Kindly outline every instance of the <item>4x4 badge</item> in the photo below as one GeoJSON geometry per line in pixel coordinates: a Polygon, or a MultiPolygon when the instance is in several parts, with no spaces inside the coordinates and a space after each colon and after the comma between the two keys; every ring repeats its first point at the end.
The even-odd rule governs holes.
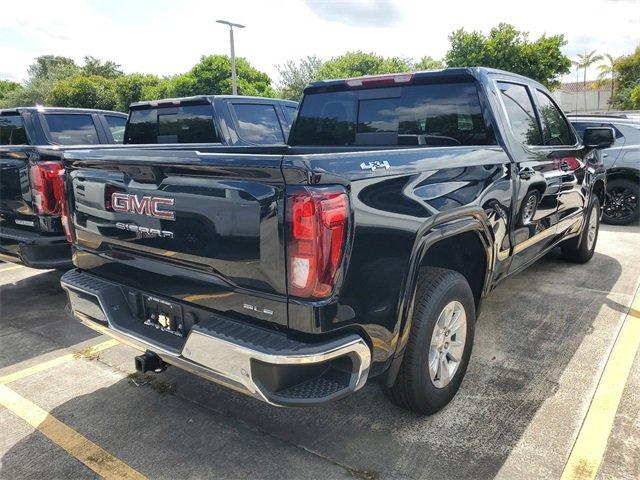
{"type": "Polygon", "coordinates": [[[376,161],[372,162],[367,162],[369,163],[364,162],[360,164],[360,168],[363,170],[369,170],[374,171],[379,168],[383,168],[386,170],[390,168],[388,161],[376,161]]]}

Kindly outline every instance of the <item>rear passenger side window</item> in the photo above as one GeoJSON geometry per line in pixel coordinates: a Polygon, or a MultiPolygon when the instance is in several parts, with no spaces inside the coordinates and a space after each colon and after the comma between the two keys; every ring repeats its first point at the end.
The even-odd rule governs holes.
{"type": "Polygon", "coordinates": [[[91,114],[45,114],[44,116],[50,138],[55,143],[63,145],[78,145],[99,144],[100,142],[91,114]]]}
{"type": "Polygon", "coordinates": [[[119,117],[111,115],[104,115],[113,138],[116,143],[123,143],[124,137],[124,133],[127,120],[126,117],[119,117]]]}
{"type": "Polygon", "coordinates": [[[521,143],[529,145],[542,145],[542,137],[534,110],[533,104],[525,86],[523,85],[502,82],[498,82],[498,84],[505,107],[507,111],[508,119],[513,133],[516,139],[521,143]]]}
{"type": "Polygon", "coordinates": [[[11,114],[9,115],[4,115],[0,116],[0,145],[23,145],[28,143],[25,129],[22,118],[20,114],[11,114]]]}
{"type": "Polygon", "coordinates": [[[258,144],[280,144],[284,143],[284,139],[282,131],[275,109],[272,105],[262,104],[233,104],[232,106],[238,122],[238,133],[241,138],[249,143],[258,144]]]}
{"type": "Polygon", "coordinates": [[[543,131],[543,139],[545,145],[573,145],[576,141],[567,122],[553,101],[543,92],[537,89],[536,94],[537,96],[543,131]]]}

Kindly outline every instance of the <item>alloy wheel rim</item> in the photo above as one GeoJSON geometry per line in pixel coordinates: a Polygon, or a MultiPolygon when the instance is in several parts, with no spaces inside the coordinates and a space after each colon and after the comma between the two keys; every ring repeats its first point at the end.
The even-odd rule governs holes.
{"type": "Polygon", "coordinates": [[[604,214],[609,218],[617,220],[624,220],[633,216],[638,208],[638,197],[631,189],[618,187],[612,189],[607,196],[607,202],[604,209],[604,214]]]}
{"type": "Polygon", "coordinates": [[[523,217],[523,223],[526,224],[530,223],[533,218],[534,213],[537,200],[537,198],[535,195],[531,195],[527,201],[524,208],[523,217]]]}
{"type": "Polygon", "coordinates": [[[598,212],[596,208],[592,208],[590,215],[587,234],[587,245],[589,250],[593,249],[595,242],[597,233],[598,219],[598,212]]]}
{"type": "Polygon", "coordinates": [[[428,365],[431,381],[436,388],[443,388],[447,386],[456,374],[462,360],[466,342],[467,318],[464,306],[458,301],[451,301],[442,310],[435,324],[430,343],[428,365]]]}

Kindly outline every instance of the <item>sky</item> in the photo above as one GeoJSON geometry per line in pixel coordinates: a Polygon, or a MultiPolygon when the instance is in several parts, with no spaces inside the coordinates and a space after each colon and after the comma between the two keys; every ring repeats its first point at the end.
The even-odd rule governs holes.
{"type": "MultiPolygon", "coordinates": [[[[528,31],[532,40],[541,35],[564,34],[568,42],[563,52],[570,56],[592,50],[616,56],[629,53],[640,43],[640,0],[539,0],[535,2],[491,0],[474,1],[382,0],[208,0],[58,0],[54,1],[20,0],[3,10],[0,20],[0,79],[23,80],[34,57],[49,54],[71,57],[81,64],[85,55],[112,60],[121,65],[126,73],[140,72],[167,75],[186,72],[205,54],[229,54],[228,28],[214,21],[224,19],[247,26],[235,33],[236,55],[246,57],[251,64],[278,80],[276,65],[309,55],[327,59],[351,50],[360,50],[390,56],[402,56],[417,59],[425,55],[442,58],[449,47],[448,35],[456,29],[479,30],[485,33],[500,22],[510,23],[520,30],[528,31]]],[[[593,68],[588,73],[588,78],[594,78],[598,72],[593,68]]],[[[576,80],[573,73],[565,76],[564,81],[576,80]]]]}

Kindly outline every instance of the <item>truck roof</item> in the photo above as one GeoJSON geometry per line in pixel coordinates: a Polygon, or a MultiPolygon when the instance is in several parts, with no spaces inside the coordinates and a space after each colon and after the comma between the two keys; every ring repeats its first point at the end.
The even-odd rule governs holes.
{"type": "Polygon", "coordinates": [[[197,96],[169,98],[146,101],[135,102],[130,105],[130,109],[138,108],[162,106],[173,104],[189,103],[194,102],[206,102],[211,103],[216,99],[220,99],[224,100],[229,99],[256,100],[265,100],[282,103],[297,108],[298,102],[282,99],[266,97],[234,95],[197,95],[197,96]]]}
{"type": "Polygon", "coordinates": [[[545,88],[542,84],[530,78],[515,73],[493,68],[481,67],[455,67],[441,69],[376,75],[371,75],[342,79],[338,79],[324,80],[311,83],[305,88],[304,93],[310,93],[328,90],[335,90],[343,88],[347,88],[348,82],[355,82],[362,80],[392,77],[399,77],[407,75],[412,75],[414,79],[424,79],[441,77],[453,79],[463,77],[472,77],[476,78],[490,74],[497,74],[534,83],[538,86],[545,88]]]}
{"type": "Polygon", "coordinates": [[[9,113],[19,113],[25,111],[31,111],[47,113],[99,113],[126,117],[128,114],[122,112],[116,111],[96,109],[84,108],[50,107],[52,106],[28,106],[24,107],[17,107],[0,109],[0,114],[9,113]]]}

